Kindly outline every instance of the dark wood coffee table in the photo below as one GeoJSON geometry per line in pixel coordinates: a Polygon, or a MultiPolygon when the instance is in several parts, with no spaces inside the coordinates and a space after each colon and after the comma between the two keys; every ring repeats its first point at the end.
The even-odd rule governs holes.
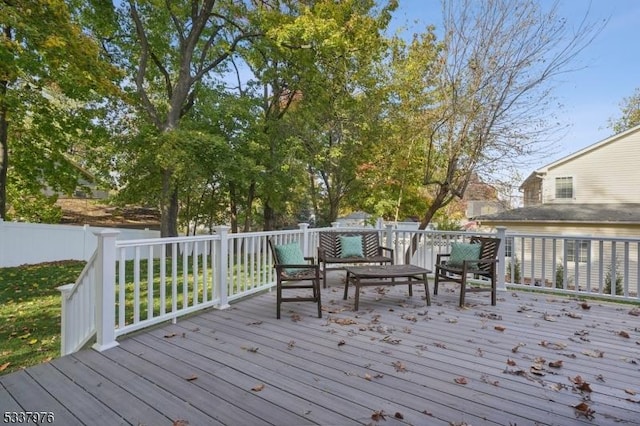
{"type": "Polygon", "coordinates": [[[412,265],[371,265],[369,266],[349,266],[344,268],[346,271],[345,289],[343,299],[346,300],[348,295],[348,287],[350,282],[354,284],[356,288],[354,310],[358,310],[360,288],[366,286],[399,285],[409,285],[409,295],[412,296],[412,288],[413,284],[424,284],[426,296],[427,306],[431,304],[428,286],[427,274],[431,273],[431,270],[412,265]]]}

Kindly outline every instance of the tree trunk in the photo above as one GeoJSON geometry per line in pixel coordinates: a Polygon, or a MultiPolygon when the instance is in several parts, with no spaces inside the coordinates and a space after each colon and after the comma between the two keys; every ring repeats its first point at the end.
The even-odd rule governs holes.
{"type": "Polygon", "coordinates": [[[249,188],[247,197],[244,228],[244,232],[250,232],[252,224],[252,207],[255,196],[256,182],[252,181],[249,188]]]}
{"type": "MultiPolygon", "coordinates": [[[[448,203],[446,200],[448,192],[448,190],[441,188],[422,218],[418,230],[424,230],[431,221],[437,211],[448,203]]],[[[416,233],[413,236],[410,244],[405,253],[405,264],[410,264],[412,256],[417,250],[420,240],[422,234],[416,233]]]]}
{"type": "Polygon", "coordinates": [[[267,201],[264,206],[263,216],[264,224],[264,231],[269,231],[274,230],[275,224],[275,213],[274,209],[270,206],[269,202],[267,201]]]}
{"type": "Polygon", "coordinates": [[[172,181],[173,173],[169,170],[164,170],[162,173],[162,189],[160,210],[161,212],[161,237],[171,237],[178,236],[177,222],[178,216],[178,190],[176,186],[172,181]]]}
{"type": "MultiPolygon", "coordinates": [[[[3,101],[0,101],[0,218],[5,219],[6,217],[6,206],[7,182],[8,160],[8,133],[7,110],[6,106],[3,101]]],[[[2,81],[0,84],[0,99],[4,99],[7,91],[7,81],[2,81]]]]}

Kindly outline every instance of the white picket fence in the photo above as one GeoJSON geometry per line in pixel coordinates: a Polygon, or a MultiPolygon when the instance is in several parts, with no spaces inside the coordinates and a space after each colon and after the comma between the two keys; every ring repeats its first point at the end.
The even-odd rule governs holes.
{"type": "MultiPolygon", "coordinates": [[[[97,242],[96,232],[100,232],[111,228],[92,227],[87,225],[81,226],[26,223],[18,222],[5,222],[0,217],[0,268],[39,263],[66,260],[81,260],[88,261],[96,250],[97,242]]],[[[131,229],[118,229],[120,240],[151,238],[157,238],[161,235],[159,231],[131,229]]]]}

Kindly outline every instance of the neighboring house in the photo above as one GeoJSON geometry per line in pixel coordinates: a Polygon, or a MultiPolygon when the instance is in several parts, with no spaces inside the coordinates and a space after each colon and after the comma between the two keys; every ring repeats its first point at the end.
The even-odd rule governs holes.
{"type": "Polygon", "coordinates": [[[485,227],[505,226],[511,231],[568,235],[585,234],[601,236],[640,236],[640,125],[629,130],[613,136],[540,168],[527,177],[520,187],[523,194],[524,207],[503,212],[475,217],[485,227]]]}
{"type": "MultiPolygon", "coordinates": [[[[523,194],[523,207],[494,214],[482,215],[475,218],[483,228],[493,228],[504,225],[510,233],[565,236],[591,236],[597,238],[635,237],[640,236],[640,125],[608,138],[540,168],[527,177],[520,187],[523,194]]],[[[556,260],[566,268],[573,268],[578,272],[589,263],[593,269],[611,268],[611,260],[607,253],[612,243],[608,242],[602,246],[590,240],[564,239],[565,244],[553,247],[558,252],[556,260]],[[597,259],[600,264],[594,267],[595,262],[588,259],[597,259]]],[[[530,247],[510,247],[514,241],[507,241],[507,255],[513,253],[522,257],[519,261],[525,262],[532,256],[536,256],[550,242],[546,241],[534,249],[530,247]]],[[[631,247],[625,261],[625,266],[637,271],[637,247],[631,247]]],[[[556,264],[550,266],[555,269],[556,264]]]]}

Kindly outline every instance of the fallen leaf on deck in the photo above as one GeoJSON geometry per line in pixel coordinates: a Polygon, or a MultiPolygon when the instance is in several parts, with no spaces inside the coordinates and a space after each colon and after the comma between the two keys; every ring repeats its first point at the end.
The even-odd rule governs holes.
{"type": "Polygon", "coordinates": [[[588,405],[587,403],[582,402],[577,405],[572,407],[574,408],[576,413],[576,417],[583,416],[590,420],[594,418],[595,411],[591,409],[588,405]]]}
{"type": "Polygon", "coordinates": [[[508,359],[507,361],[507,365],[511,366],[515,366],[516,365],[516,361],[511,359],[508,359]]]}
{"type": "Polygon", "coordinates": [[[173,421],[172,426],[184,426],[189,425],[189,422],[187,420],[179,419],[178,419],[173,421]]]}
{"type": "Polygon", "coordinates": [[[567,345],[563,343],[559,343],[544,341],[540,341],[539,345],[549,349],[560,350],[566,348],[567,345]]]}
{"type": "Polygon", "coordinates": [[[338,346],[342,346],[346,344],[345,340],[341,340],[338,342],[338,346]]]}
{"type": "Polygon", "coordinates": [[[406,368],[405,364],[400,361],[396,361],[391,364],[395,367],[395,368],[397,372],[406,372],[406,368]]]}
{"type": "Polygon", "coordinates": [[[295,346],[295,341],[291,340],[290,342],[289,340],[287,347],[288,345],[288,349],[293,349],[295,346]]]}
{"type": "Polygon", "coordinates": [[[543,316],[543,319],[550,322],[556,322],[557,320],[554,316],[545,313],[543,316]]]}
{"type": "Polygon", "coordinates": [[[186,378],[184,379],[188,381],[193,381],[198,379],[198,376],[196,375],[192,375],[186,378]]]}
{"type": "Polygon", "coordinates": [[[496,325],[494,328],[495,330],[500,331],[502,332],[506,330],[506,327],[500,325],[496,325]]]}
{"type": "Polygon", "coordinates": [[[563,365],[563,361],[561,360],[557,360],[555,361],[551,361],[549,362],[549,366],[553,368],[561,368],[563,365]]]}
{"type": "Polygon", "coordinates": [[[291,320],[295,322],[301,321],[301,318],[299,314],[295,313],[291,315],[291,320]]]}
{"type": "Polygon", "coordinates": [[[582,309],[587,310],[591,308],[591,306],[586,302],[584,302],[580,305],[582,309]]]}
{"type": "Polygon", "coordinates": [[[530,368],[530,372],[533,374],[540,376],[545,376],[546,374],[545,368],[543,364],[537,363],[535,364],[533,364],[530,368]]]}
{"type": "Polygon", "coordinates": [[[366,373],[363,377],[365,380],[370,381],[372,380],[372,376],[370,374],[366,373]]]}
{"type": "Polygon", "coordinates": [[[585,382],[582,383],[576,386],[577,389],[584,392],[587,392],[591,393],[592,391],[589,384],[585,382]]]}
{"type": "Polygon", "coordinates": [[[638,308],[634,308],[629,311],[629,315],[638,316],[640,316],[640,309],[638,308]]]}
{"type": "Polygon", "coordinates": [[[251,388],[252,391],[258,392],[263,390],[265,386],[264,384],[258,384],[251,388]]]}
{"type": "Polygon", "coordinates": [[[468,384],[468,380],[464,377],[458,377],[454,379],[454,381],[455,383],[464,385],[468,384]]]}
{"type": "Polygon", "coordinates": [[[332,321],[340,325],[349,325],[358,324],[356,323],[358,322],[351,318],[336,318],[338,319],[333,319],[332,321]]]}
{"type": "Polygon", "coordinates": [[[400,419],[400,420],[404,419],[404,417],[400,412],[396,412],[394,415],[394,416],[396,419],[400,419]]]}
{"type": "Polygon", "coordinates": [[[385,414],[383,410],[379,410],[381,411],[373,411],[375,412],[371,415],[371,419],[375,421],[386,420],[385,418],[385,414]]]}
{"type": "Polygon", "coordinates": [[[482,382],[490,384],[494,386],[498,386],[499,385],[499,381],[497,380],[492,380],[485,374],[484,373],[481,377],[482,382]]]}
{"type": "Polygon", "coordinates": [[[0,372],[4,371],[11,363],[9,362],[7,362],[1,365],[0,366],[0,372]]]}
{"type": "Polygon", "coordinates": [[[171,338],[176,336],[178,334],[174,333],[169,333],[171,334],[166,334],[165,333],[164,338],[171,338]]]}
{"type": "Polygon", "coordinates": [[[521,342],[513,348],[510,350],[514,353],[515,353],[520,349],[518,348],[522,347],[527,345],[521,342]]]}
{"type": "Polygon", "coordinates": [[[625,389],[625,392],[628,394],[632,395],[636,395],[636,391],[635,391],[631,389],[625,389]]]}
{"type": "Polygon", "coordinates": [[[246,348],[248,347],[242,347],[243,350],[248,350],[246,351],[254,353],[258,352],[259,348],[257,347],[252,347],[246,348]]]}
{"type": "Polygon", "coordinates": [[[630,338],[629,334],[625,331],[619,331],[617,334],[622,337],[625,338],[630,338]]]}
{"type": "Polygon", "coordinates": [[[592,351],[583,351],[582,353],[585,355],[596,358],[603,358],[605,353],[599,350],[594,350],[592,351]]]}
{"type": "Polygon", "coordinates": [[[565,315],[569,316],[571,318],[577,319],[581,319],[582,317],[582,315],[574,312],[570,312],[565,315]]]}

